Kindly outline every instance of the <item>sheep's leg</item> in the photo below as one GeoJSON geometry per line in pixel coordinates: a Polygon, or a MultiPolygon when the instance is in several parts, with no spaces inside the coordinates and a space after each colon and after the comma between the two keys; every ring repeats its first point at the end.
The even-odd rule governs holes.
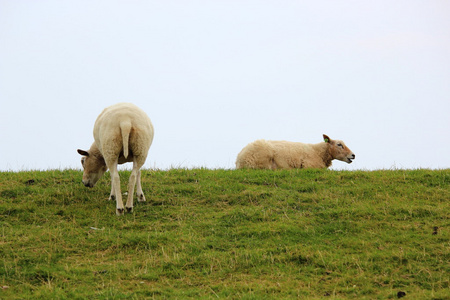
{"type": "Polygon", "coordinates": [[[122,199],[122,196],[120,188],[120,179],[117,168],[117,163],[113,163],[109,168],[111,177],[112,185],[111,195],[111,199],[115,198],[116,202],[116,213],[118,216],[123,215],[124,211],[124,207],[122,199]]]}
{"type": "Polygon", "coordinates": [[[115,185],[111,184],[111,189],[110,196],[108,200],[110,200],[115,201],[116,199],[114,186],[115,185]]]}
{"type": "Polygon", "coordinates": [[[128,212],[132,212],[133,208],[134,189],[137,183],[137,188],[138,200],[141,201],[145,201],[145,198],[142,191],[141,183],[140,179],[141,173],[140,169],[144,163],[145,159],[142,162],[142,157],[135,157],[133,161],[133,169],[129,180],[128,189],[128,199],[126,204],[126,208],[128,212]]]}
{"type": "Polygon", "coordinates": [[[134,193],[134,189],[136,185],[137,177],[139,174],[139,170],[138,165],[135,160],[133,163],[133,167],[130,178],[129,177],[128,190],[128,198],[126,204],[126,208],[127,212],[132,212],[133,210],[133,203],[134,193]]]}
{"type": "Polygon", "coordinates": [[[137,197],[139,202],[143,202],[147,200],[146,199],[143,192],[141,184],[141,172],[139,169],[138,173],[137,182],[137,197]]]}

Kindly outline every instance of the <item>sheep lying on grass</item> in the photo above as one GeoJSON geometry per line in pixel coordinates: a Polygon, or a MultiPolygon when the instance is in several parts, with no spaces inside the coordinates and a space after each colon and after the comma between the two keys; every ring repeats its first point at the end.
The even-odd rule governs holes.
{"type": "Polygon", "coordinates": [[[340,140],[332,140],[327,135],[323,135],[324,142],[316,144],[306,144],[297,142],[258,140],[253,142],[244,147],[237,156],[236,165],[238,169],[244,168],[261,169],[280,169],[303,168],[327,168],[331,166],[333,158],[349,163],[355,158],[355,154],[340,140]]]}
{"type": "Polygon", "coordinates": [[[153,125],[145,112],[136,106],[130,103],[121,103],[105,108],[96,120],[94,127],[94,142],[88,151],[78,149],[78,153],[83,156],[81,161],[84,170],[82,183],[88,187],[93,187],[101,176],[109,169],[110,171],[112,184],[110,198],[112,200],[116,199],[116,215],[122,215],[124,211],[124,207],[120,187],[120,180],[117,168],[117,164],[122,164],[128,162],[133,162],[133,167],[129,181],[128,188],[128,198],[125,206],[128,212],[133,211],[133,196],[135,186],[137,182],[137,193],[138,201],[144,201],[146,200],[142,190],[140,176],[140,169],[144,164],[153,139],[154,133],[153,125]]]}

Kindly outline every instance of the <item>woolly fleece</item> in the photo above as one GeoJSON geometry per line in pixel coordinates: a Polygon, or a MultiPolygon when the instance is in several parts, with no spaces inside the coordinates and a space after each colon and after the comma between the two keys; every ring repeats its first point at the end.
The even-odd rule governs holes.
{"type": "Polygon", "coordinates": [[[106,108],[102,112],[96,120],[93,131],[94,141],[89,151],[77,150],[83,156],[82,163],[84,168],[83,183],[89,187],[93,187],[97,181],[108,168],[110,170],[112,183],[110,199],[116,199],[116,211],[117,215],[123,214],[124,209],[120,187],[120,180],[117,169],[117,165],[129,162],[133,162],[133,167],[129,181],[128,188],[128,199],[126,205],[127,211],[131,212],[133,208],[133,200],[134,188],[137,182],[137,195],[139,201],[145,201],[145,197],[142,190],[140,180],[140,169],[145,162],[154,136],[154,128],[149,118],[145,112],[133,104],[129,103],[119,103],[106,108]]]}
{"type": "Polygon", "coordinates": [[[350,163],[356,157],[347,146],[340,140],[331,140],[328,136],[323,135],[325,142],[314,144],[307,144],[299,142],[263,140],[257,140],[249,144],[241,150],[237,157],[236,164],[236,168],[269,169],[315,168],[327,168],[331,166],[333,158],[350,163]]]}

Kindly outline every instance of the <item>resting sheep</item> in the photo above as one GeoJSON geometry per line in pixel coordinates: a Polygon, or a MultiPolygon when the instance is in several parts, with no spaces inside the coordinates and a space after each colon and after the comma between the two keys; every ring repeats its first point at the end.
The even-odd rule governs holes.
{"type": "Polygon", "coordinates": [[[355,158],[355,154],[340,140],[333,140],[324,134],[324,142],[316,144],[308,144],[296,142],[259,140],[253,142],[244,147],[237,156],[236,165],[238,169],[244,168],[261,169],[281,169],[304,168],[327,168],[331,166],[333,158],[349,163],[355,158]]]}
{"type": "Polygon", "coordinates": [[[116,215],[123,215],[124,208],[120,186],[120,180],[118,172],[117,165],[129,162],[133,162],[133,166],[128,186],[128,198],[125,206],[128,212],[133,211],[133,197],[135,185],[137,184],[137,192],[138,201],[144,201],[146,200],[142,190],[140,176],[141,174],[140,169],[144,164],[153,139],[154,133],[153,125],[145,112],[136,106],[130,103],[119,103],[106,108],[103,111],[96,120],[93,133],[95,140],[90,149],[86,151],[78,149],[77,152],[83,156],[81,160],[84,170],[82,182],[87,187],[93,187],[102,175],[109,169],[112,183],[110,196],[110,200],[116,200],[116,215]]]}

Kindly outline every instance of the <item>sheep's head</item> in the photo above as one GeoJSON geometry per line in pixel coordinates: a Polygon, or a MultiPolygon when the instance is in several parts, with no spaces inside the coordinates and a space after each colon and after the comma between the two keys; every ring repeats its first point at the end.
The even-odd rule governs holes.
{"type": "Polygon", "coordinates": [[[91,187],[91,189],[107,170],[107,167],[104,160],[102,156],[98,150],[98,148],[93,145],[89,151],[86,151],[78,149],[77,152],[82,155],[81,162],[84,169],[82,183],[87,187],[91,187]]]}
{"type": "Polygon", "coordinates": [[[329,144],[330,146],[330,153],[333,159],[338,159],[338,160],[346,162],[350,164],[355,158],[355,154],[345,145],[343,141],[339,140],[334,140],[330,139],[327,135],[324,134],[323,137],[325,142],[329,144]]]}

